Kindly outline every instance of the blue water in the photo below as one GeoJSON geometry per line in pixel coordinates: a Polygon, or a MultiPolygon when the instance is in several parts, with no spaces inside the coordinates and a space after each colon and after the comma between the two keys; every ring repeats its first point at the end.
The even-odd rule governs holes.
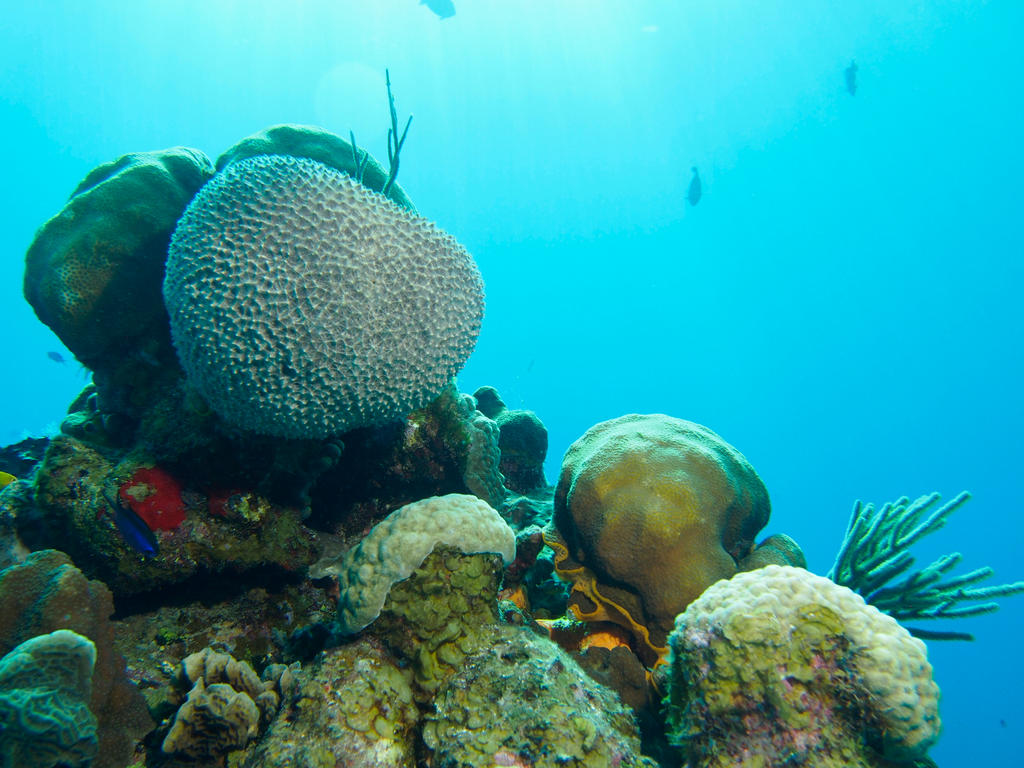
{"type": "MultiPolygon", "coordinates": [[[[762,0],[613,1],[584,0],[456,0],[457,16],[441,21],[414,0],[355,2],[93,2],[47,2],[0,14],[0,133],[5,141],[0,237],[0,318],[4,332],[0,443],[53,429],[84,381],[76,365],[52,362],[47,351],[67,353],[21,298],[22,257],[31,237],[91,168],[127,152],[187,144],[214,156],[247,134],[279,122],[314,123],[357,140],[386,161],[385,67],[390,68],[400,117],[415,114],[398,178],[421,212],[457,237],[476,257],[487,285],[488,305],[479,345],[458,381],[463,392],[494,384],[511,406],[535,409],[550,430],[549,480],[567,446],[595,422],[630,412],[663,412],[705,424],[742,450],[773,494],[772,531],[786,531],[803,544],[812,570],[827,572],[855,498],[879,502],[938,489],[947,497],[968,488],[975,497],[944,530],[921,545],[922,557],[960,549],[967,568],[991,564],[1000,582],[1024,578],[1021,510],[1024,242],[1021,214],[1024,4],[962,0],[762,0]],[[706,195],[696,208],[684,203],[692,164],[700,168],[706,195]],[[860,65],[858,94],[847,94],[842,72],[852,58],[860,65]]],[[[932,754],[942,766],[1018,764],[1023,717],[1019,656],[1024,597],[1016,597],[994,615],[960,622],[978,641],[929,645],[943,699],[944,736],[932,754]]]]}

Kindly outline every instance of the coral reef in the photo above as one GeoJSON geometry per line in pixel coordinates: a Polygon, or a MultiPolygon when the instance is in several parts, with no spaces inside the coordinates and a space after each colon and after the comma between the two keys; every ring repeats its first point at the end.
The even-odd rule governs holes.
{"type": "Polygon", "coordinates": [[[63,209],[40,228],[27,252],[24,295],[39,317],[83,363],[91,367],[110,368],[124,357],[126,350],[142,350],[149,338],[167,336],[160,290],[167,245],[175,225],[191,199],[213,173],[212,162],[198,150],[178,147],[157,152],[132,153],[94,169],[78,186],[63,209]]]}
{"type": "Polygon", "coordinates": [[[619,766],[623,768],[653,768],[654,762],[640,755],[640,743],[632,715],[611,692],[593,681],[559,647],[520,628],[504,626],[496,628],[490,645],[466,661],[438,692],[423,728],[423,739],[431,753],[425,764],[434,768],[489,768],[497,766],[586,768],[590,766],[619,766]]]}
{"type": "Polygon", "coordinates": [[[412,768],[415,764],[415,746],[420,714],[414,701],[408,670],[401,669],[395,659],[372,638],[368,637],[325,652],[314,662],[296,673],[296,693],[282,702],[281,712],[243,764],[244,768],[289,768],[294,765],[315,768],[412,768]]]}
{"type": "Polygon", "coordinates": [[[169,248],[163,292],[175,347],[190,381],[222,418],[236,427],[263,434],[297,438],[327,437],[357,427],[403,418],[437,396],[473,350],[483,312],[482,282],[474,262],[452,237],[320,162],[283,155],[261,155],[230,163],[199,192],[179,221],[169,248]]]}
{"type": "Polygon", "coordinates": [[[34,637],[20,644],[0,659],[0,765],[21,768],[74,768],[89,766],[97,751],[96,719],[88,707],[96,652],[94,644],[87,638],[68,630],[57,630],[51,633],[34,637]]]}
{"type": "Polygon", "coordinates": [[[161,752],[197,759],[215,758],[244,747],[264,730],[275,717],[283,695],[289,695],[295,683],[294,676],[298,666],[269,665],[261,679],[247,662],[240,662],[229,655],[206,648],[183,659],[174,680],[178,689],[187,692],[187,696],[180,704],[161,745],[161,752]]]}
{"type": "Polygon", "coordinates": [[[338,623],[343,632],[354,633],[371,623],[378,616],[393,584],[409,577],[438,545],[447,546],[465,553],[492,552],[500,554],[507,564],[515,557],[515,535],[495,510],[477,497],[459,494],[450,494],[442,497],[434,497],[409,504],[395,511],[377,525],[329,571],[337,574],[340,588],[338,623]]]}
{"type": "Polygon", "coordinates": [[[88,581],[63,553],[50,550],[31,553],[23,563],[0,571],[0,654],[8,653],[12,648],[30,638],[60,629],[68,629],[86,637],[95,644],[96,659],[89,708],[98,720],[98,752],[92,768],[122,768],[133,754],[136,740],[145,735],[152,727],[142,696],[126,676],[125,661],[115,650],[113,644],[113,626],[109,619],[114,610],[110,591],[99,581],[88,581]]]}
{"type": "MultiPolygon", "coordinates": [[[[767,492],[756,472],[739,452],[706,427],[667,416],[631,414],[595,425],[573,444],[565,455],[555,495],[553,526],[545,530],[546,541],[554,549],[557,573],[573,582],[570,605],[577,618],[618,623],[635,633],[640,656],[649,666],[666,653],[666,639],[676,615],[713,582],[734,575],[754,551],[754,537],[767,522],[771,511],[767,492]]],[[[798,549],[792,553],[773,543],[756,562],[803,562],[798,549]]]]}
{"type": "Polygon", "coordinates": [[[666,700],[668,724],[688,763],[705,767],[782,765],[787,764],[867,768],[923,758],[939,734],[938,695],[923,643],[849,589],[799,568],[772,565],[721,581],[709,588],[679,616],[671,637],[669,691],[666,700]]]}
{"type": "MultiPolygon", "coordinates": [[[[991,577],[994,571],[987,566],[942,581],[943,576],[955,567],[963,557],[959,552],[941,556],[927,566],[910,572],[916,560],[909,550],[920,539],[944,526],[950,515],[971,497],[964,491],[947,504],[932,509],[941,497],[936,493],[921,496],[913,502],[903,497],[876,510],[872,504],[855,503],[843,542],[828,576],[833,580],[859,593],[866,601],[899,621],[966,617],[993,612],[999,608],[992,598],[1024,593],[1024,581],[985,587],[971,586],[991,577]],[[906,575],[901,581],[894,583],[897,578],[906,575]]],[[[927,639],[950,640],[973,640],[973,635],[961,632],[907,628],[913,635],[927,639]]]]}

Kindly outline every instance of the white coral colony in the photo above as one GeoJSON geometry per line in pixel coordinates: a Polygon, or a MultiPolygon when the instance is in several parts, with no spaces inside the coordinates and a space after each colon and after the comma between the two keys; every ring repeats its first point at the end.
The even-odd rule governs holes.
{"type": "Polygon", "coordinates": [[[450,235],[335,170],[311,159],[263,154],[230,164],[199,192],[181,218],[171,240],[163,289],[175,348],[189,380],[223,419],[238,428],[280,437],[320,438],[402,417],[433,400],[465,362],[475,345],[483,315],[483,284],[473,259],[450,235]]]}

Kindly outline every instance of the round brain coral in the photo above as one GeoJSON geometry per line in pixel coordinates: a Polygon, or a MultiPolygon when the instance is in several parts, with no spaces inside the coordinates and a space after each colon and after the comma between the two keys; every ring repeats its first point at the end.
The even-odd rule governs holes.
{"type": "MultiPolygon", "coordinates": [[[[595,621],[612,621],[633,630],[643,645],[638,651],[648,664],[665,653],[666,638],[678,613],[712,583],[735,574],[754,550],[754,536],[768,521],[770,510],[768,493],[756,472],[741,454],[712,431],[700,425],[661,414],[645,415],[631,414],[595,425],[570,447],[564,458],[554,501],[554,527],[544,534],[554,550],[558,574],[575,582],[569,603],[578,618],[595,621]]],[[[803,562],[798,547],[793,554],[773,549],[776,562],[803,562]]]]}
{"type": "Polygon", "coordinates": [[[877,768],[921,760],[939,735],[938,696],[924,643],[851,590],[800,568],[772,565],[718,582],[707,590],[678,617],[672,634],[668,696],[666,702],[667,722],[690,765],[717,766],[812,765],[822,768],[877,768]]]}
{"type": "Polygon", "coordinates": [[[232,162],[200,191],[181,219],[171,241],[163,290],[174,343],[188,378],[218,414],[233,426],[259,433],[289,438],[320,438],[400,418],[432,401],[462,366],[475,345],[483,314],[483,286],[477,267],[467,252],[450,236],[336,170],[310,159],[268,154],[232,162]]]}

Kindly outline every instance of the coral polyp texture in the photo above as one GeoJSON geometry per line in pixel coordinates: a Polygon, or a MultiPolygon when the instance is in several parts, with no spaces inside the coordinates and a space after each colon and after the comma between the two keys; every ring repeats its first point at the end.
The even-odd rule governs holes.
{"type": "Polygon", "coordinates": [[[392,585],[409,577],[438,546],[445,546],[467,554],[491,552],[500,555],[506,565],[515,558],[515,534],[496,511],[478,497],[462,494],[450,494],[414,502],[394,511],[374,527],[358,545],[347,552],[336,566],[327,570],[337,573],[340,590],[338,622],[342,632],[354,633],[370,624],[380,613],[392,585]]]}
{"type": "MultiPolygon", "coordinates": [[[[595,425],[570,447],[563,460],[554,500],[554,527],[545,531],[545,538],[554,550],[558,574],[574,583],[569,605],[578,618],[590,621],[611,621],[634,631],[642,645],[642,655],[648,663],[665,653],[666,639],[676,615],[710,585],[745,568],[744,559],[755,553],[754,538],[768,521],[770,512],[769,494],[756,472],[737,450],[702,425],[660,414],[646,415],[631,414],[595,425]]],[[[758,567],[768,562],[803,565],[803,555],[793,541],[789,548],[770,538],[771,545],[756,560],[758,567]]]]}
{"type": "Polygon", "coordinates": [[[334,169],[311,159],[263,154],[231,163],[200,191],[181,218],[171,240],[163,291],[175,348],[191,383],[228,424],[254,432],[288,438],[321,438],[401,418],[435,398],[464,363],[475,345],[483,314],[483,284],[473,259],[451,236],[334,169]]]}
{"type": "Polygon", "coordinates": [[[91,694],[91,681],[96,658],[96,648],[88,638],[68,630],[58,630],[51,633],[34,637],[20,644],[0,659],[0,765],[13,768],[53,768],[58,765],[73,768],[89,766],[97,752],[97,722],[88,705],[91,694]]]}
{"type": "Polygon", "coordinates": [[[715,768],[722,766],[814,765],[820,768],[847,766],[867,768],[921,760],[939,736],[938,689],[922,642],[851,590],[800,568],[772,565],[718,582],[708,589],[679,616],[670,639],[671,648],[667,716],[671,733],[689,764],[715,768]]]}

